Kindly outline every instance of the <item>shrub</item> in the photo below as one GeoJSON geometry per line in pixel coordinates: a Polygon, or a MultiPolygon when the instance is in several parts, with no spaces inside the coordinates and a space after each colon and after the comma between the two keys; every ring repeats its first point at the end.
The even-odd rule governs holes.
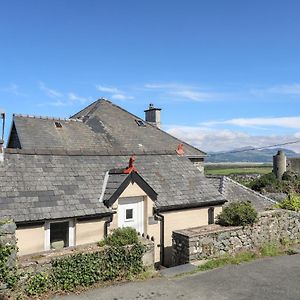
{"type": "Polygon", "coordinates": [[[105,250],[93,253],[81,253],[73,255],[60,259],[58,259],[52,262],[52,281],[56,289],[63,290],[73,290],[78,286],[88,286],[100,281],[104,281],[122,278],[128,278],[143,271],[142,257],[144,252],[144,248],[142,244],[138,243],[128,247],[110,247],[105,249],[105,250]]]}
{"type": "Polygon", "coordinates": [[[106,245],[118,247],[121,246],[132,245],[138,243],[139,241],[138,235],[136,230],[130,227],[124,227],[122,228],[118,228],[116,229],[102,241],[98,242],[100,246],[106,245]]]}
{"type": "Polygon", "coordinates": [[[286,209],[294,211],[300,211],[300,195],[295,193],[290,193],[287,198],[281,202],[275,205],[275,207],[279,208],[286,209]]]}
{"type": "Polygon", "coordinates": [[[0,245],[0,282],[3,282],[7,284],[8,288],[10,288],[14,287],[18,280],[17,272],[17,268],[14,266],[9,266],[9,261],[12,254],[16,251],[16,247],[8,245],[4,246],[0,245]]]}
{"type": "Polygon", "coordinates": [[[257,213],[256,211],[250,202],[246,202],[240,201],[239,202],[235,202],[231,203],[226,207],[222,211],[217,218],[217,223],[223,226],[244,226],[249,224],[253,224],[256,221],[257,217],[257,213]]]}
{"type": "Polygon", "coordinates": [[[276,177],[274,173],[269,173],[264,175],[263,175],[257,179],[256,179],[249,184],[249,187],[254,190],[257,191],[261,192],[264,188],[268,188],[271,189],[270,191],[274,189],[277,190],[280,184],[280,182],[276,177]]]}
{"type": "Polygon", "coordinates": [[[26,294],[30,296],[34,296],[39,295],[48,291],[51,286],[51,284],[50,279],[46,273],[37,273],[30,278],[25,289],[26,294]]]}

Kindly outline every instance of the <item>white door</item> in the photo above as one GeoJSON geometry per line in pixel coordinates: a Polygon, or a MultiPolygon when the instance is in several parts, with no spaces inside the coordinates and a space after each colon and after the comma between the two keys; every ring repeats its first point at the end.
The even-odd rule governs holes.
{"type": "Polygon", "coordinates": [[[144,206],[143,197],[128,197],[124,198],[119,198],[118,211],[118,227],[131,227],[137,230],[137,232],[144,233],[144,206]]]}

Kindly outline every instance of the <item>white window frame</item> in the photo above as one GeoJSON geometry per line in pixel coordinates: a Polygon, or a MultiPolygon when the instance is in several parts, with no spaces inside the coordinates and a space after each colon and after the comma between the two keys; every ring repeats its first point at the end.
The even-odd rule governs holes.
{"type": "Polygon", "coordinates": [[[53,221],[49,221],[45,222],[44,227],[45,234],[44,235],[44,250],[46,251],[51,250],[50,239],[50,224],[53,223],[57,223],[68,222],[69,224],[69,228],[68,232],[69,236],[68,240],[69,242],[68,247],[76,246],[75,245],[75,220],[73,219],[62,219],[64,220],[53,221]]]}

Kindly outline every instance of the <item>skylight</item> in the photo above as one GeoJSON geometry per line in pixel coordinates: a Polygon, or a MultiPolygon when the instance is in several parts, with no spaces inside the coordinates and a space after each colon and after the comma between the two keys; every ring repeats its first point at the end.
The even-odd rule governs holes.
{"type": "Polygon", "coordinates": [[[56,129],[57,128],[62,128],[62,124],[59,122],[55,122],[56,129]]]}
{"type": "Polygon", "coordinates": [[[135,120],[138,126],[142,126],[145,127],[146,125],[143,120],[135,119],[137,120],[135,120]]]}

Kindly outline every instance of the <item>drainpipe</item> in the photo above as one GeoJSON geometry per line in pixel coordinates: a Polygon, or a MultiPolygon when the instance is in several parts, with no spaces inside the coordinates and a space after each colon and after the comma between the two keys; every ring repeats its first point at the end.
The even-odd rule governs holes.
{"type": "Polygon", "coordinates": [[[107,237],[108,233],[108,228],[110,225],[110,224],[113,220],[113,214],[115,213],[112,213],[109,217],[109,219],[105,221],[104,226],[104,237],[107,237]]]}
{"type": "Polygon", "coordinates": [[[160,263],[163,267],[164,265],[164,215],[160,214],[159,211],[156,211],[154,215],[155,220],[161,221],[160,222],[160,263]]]}

